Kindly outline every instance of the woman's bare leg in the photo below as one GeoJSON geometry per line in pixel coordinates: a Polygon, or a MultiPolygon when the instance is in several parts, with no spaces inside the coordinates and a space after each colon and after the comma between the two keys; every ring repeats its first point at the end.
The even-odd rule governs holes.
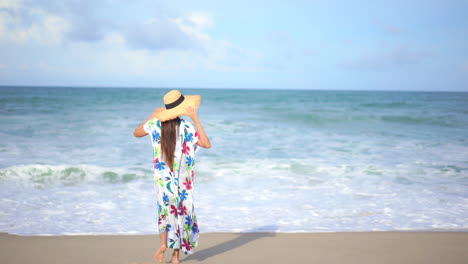
{"type": "Polygon", "coordinates": [[[179,254],[180,250],[178,249],[174,249],[172,256],[172,260],[170,261],[174,264],[176,264],[180,263],[179,256],[179,254]]]}
{"type": "Polygon", "coordinates": [[[168,232],[166,231],[160,234],[160,241],[161,245],[164,245],[167,249],[167,236],[168,232]]]}
{"type": "Polygon", "coordinates": [[[160,234],[160,243],[161,245],[157,252],[155,253],[154,258],[154,259],[160,263],[163,263],[164,259],[164,254],[167,248],[167,231],[166,231],[160,234]]]}

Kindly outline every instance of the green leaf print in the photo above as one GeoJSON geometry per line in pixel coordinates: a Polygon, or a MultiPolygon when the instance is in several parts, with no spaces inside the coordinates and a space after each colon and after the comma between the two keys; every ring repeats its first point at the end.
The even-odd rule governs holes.
{"type": "Polygon", "coordinates": [[[168,182],[166,185],[166,189],[168,189],[168,190],[171,194],[175,194],[174,193],[170,187],[171,183],[172,182],[168,182]]]}
{"type": "Polygon", "coordinates": [[[162,212],[166,217],[169,216],[167,208],[164,208],[162,212]]]}
{"type": "Polygon", "coordinates": [[[154,152],[154,156],[157,157],[159,157],[160,151],[160,146],[158,145],[153,148],[154,152]]]}
{"type": "Polygon", "coordinates": [[[191,230],[192,227],[187,224],[185,224],[184,227],[184,231],[187,231],[191,230]]]}
{"type": "Polygon", "coordinates": [[[158,177],[155,181],[156,181],[156,183],[160,185],[162,187],[164,187],[164,180],[158,177]]]}
{"type": "Polygon", "coordinates": [[[175,240],[174,242],[170,244],[169,248],[174,248],[174,246],[176,242],[175,240]]]}
{"type": "Polygon", "coordinates": [[[148,125],[151,129],[152,128],[156,125],[156,121],[153,119],[151,119],[148,123],[148,125]]]}
{"type": "Polygon", "coordinates": [[[173,170],[175,171],[179,170],[179,166],[180,164],[176,161],[174,160],[173,170]]]}

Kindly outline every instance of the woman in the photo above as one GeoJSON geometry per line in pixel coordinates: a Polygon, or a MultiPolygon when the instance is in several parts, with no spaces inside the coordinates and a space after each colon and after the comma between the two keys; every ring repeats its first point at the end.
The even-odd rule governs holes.
{"type": "Polygon", "coordinates": [[[197,246],[199,231],[193,204],[193,183],[195,175],[194,170],[194,156],[199,147],[210,148],[211,144],[198,118],[197,111],[201,99],[200,95],[184,96],[177,90],[172,90],[164,96],[165,107],[157,108],[151,116],[134,131],[134,136],[139,137],[150,135],[154,153],[154,169],[155,189],[158,207],[158,227],[160,235],[161,246],[154,256],[155,260],[162,263],[164,259],[164,253],[167,248],[173,248],[172,263],[179,263],[179,249],[183,250],[185,254],[191,254],[193,248],[197,246]],[[181,118],[181,115],[190,116],[195,126],[181,118]]]}

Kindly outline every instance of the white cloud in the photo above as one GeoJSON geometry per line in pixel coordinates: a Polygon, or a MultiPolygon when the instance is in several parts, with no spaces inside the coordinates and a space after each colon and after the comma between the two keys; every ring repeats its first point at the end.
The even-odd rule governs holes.
{"type": "Polygon", "coordinates": [[[184,16],[177,16],[169,17],[161,13],[154,14],[152,18],[144,20],[140,18],[123,22],[116,18],[104,19],[95,12],[99,4],[92,2],[77,3],[66,1],[61,4],[54,4],[49,2],[35,1],[28,2],[25,7],[21,1],[3,3],[4,8],[0,10],[0,41],[6,42],[48,44],[84,42],[97,42],[116,32],[122,35],[129,46],[136,49],[162,50],[167,49],[199,49],[203,50],[204,42],[211,40],[210,36],[203,31],[214,26],[214,20],[209,14],[202,12],[190,13],[184,16]]]}
{"type": "Polygon", "coordinates": [[[125,37],[118,33],[106,36],[103,40],[97,43],[83,43],[75,46],[75,53],[80,54],[89,54],[93,53],[93,57],[83,56],[76,58],[74,66],[70,66],[70,72],[76,72],[84,76],[92,76],[101,74],[134,77],[138,76],[142,77],[153,78],[173,76],[185,72],[207,71],[224,72],[230,72],[243,71],[251,72],[266,71],[263,67],[257,63],[260,55],[254,52],[238,48],[228,41],[214,40],[208,42],[204,48],[209,51],[204,52],[194,49],[165,49],[156,51],[147,49],[134,49],[127,46],[125,37]],[[84,66],[92,63],[93,67],[86,67],[84,66]]]}
{"type": "Polygon", "coordinates": [[[154,18],[149,19],[142,23],[136,23],[128,25],[120,29],[116,29],[117,32],[120,32],[124,35],[129,46],[135,49],[161,50],[168,49],[180,49],[182,50],[196,47],[201,43],[198,43],[198,39],[188,34],[176,23],[170,19],[154,17],[154,18]]]}
{"type": "Polygon", "coordinates": [[[23,7],[24,6],[24,2],[21,0],[1,0],[0,3],[0,8],[9,9],[18,9],[23,7]]]}
{"type": "Polygon", "coordinates": [[[64,35],[70,28],[69,22],[62,17],[48,13],[43,10],[35,8],[26,8],[23,13],[30,18],[34,18],[34,22],[29,24],[24,20],[26,20],[25,16],[18,15],[17,12],[9,12],[6,10],[0,10],[0,41],[6,42],[25,43],[52,44],[60,43],[64,40],[64,35]]]}
{"type": "MultiPolygon", "coordinates": [[[[81,8],[74,6],[67,9],[60,5],[55,6],[51,3],[38,6],[37,1],[36,4],[13,11],[0,11],[0,42],[13,44],[24,43],[23,47],[32,47],[39,52],[30,58],[22,58],[21,62],[12,62],[11,67],[20,70],[36,70],[55,76],[67,76],[82,79],[101,79],[113,76],[132,79],[140,77],[153,80],[160,77],[172,77],[189,72],[258,72],[267,70],[262,64],[261,53],[238,47],[228,40],[214,39],[207,31],[216,25],[212,16],[205,12],[194,12],[181,15],[167,16],[163,14],[154,14],[149,18],[140,18],[120,23],[120,18],[93,27],[91,22],[96,21],[92,14],[85,14],[91,21],[77,19],[78,13],[70,14],[66,12],[78,12],[81,8]],[[48,52],[51,47],[54,53],[48,52]],[[92,30],[99,31],[96,35],[92,30]]],[[[22,49],[20,45],[16,50],[22,49]]],[[[90,6],[95,2],[89,2],[90,6]]],[[[94,7],[86,7],[87,10],[94,7]]]]}
{"type": "Polygon", "coordinates": [[[182,31],[195,41],[210,41],[211,39],[209,35],[203,32],[203,30],[210,28],[214,26],[214,20],[209,14],[205,13],[193,13],[185,17],[181,16],[170,20],[177,24],[181,31],[182,31]]]}
{"type": "Polygon", "coordinates": [[[196,29],[201,30],[211,28],[215,26],[214,20],[208,13],[200,12],[196,12],[198,13],[194,13],[190,14],[186,20],[191,22],[196,29]]]}

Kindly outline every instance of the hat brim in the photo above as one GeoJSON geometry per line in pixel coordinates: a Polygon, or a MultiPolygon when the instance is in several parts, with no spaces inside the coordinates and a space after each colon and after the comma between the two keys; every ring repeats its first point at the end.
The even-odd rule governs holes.
{"type": "Polygon", "coordinates": [[[186,108],[190,106],[196,109],[198,109],[199,106],[201,102],[201,96],[199,95],[184,95],[184,101],[174,108],[169,109],[165,109],[165,108],[161,111],[155,114],[155,116],[158,120],[163,121],[174,119],[182,115],[188,115],[187,110],[186,108]]]}

